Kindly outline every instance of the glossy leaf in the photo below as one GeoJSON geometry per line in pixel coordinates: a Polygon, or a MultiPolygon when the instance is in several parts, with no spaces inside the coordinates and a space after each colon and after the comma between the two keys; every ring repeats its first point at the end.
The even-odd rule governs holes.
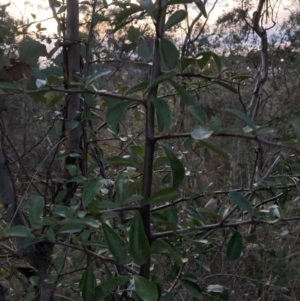
{"type": "Polygon", "coordinates": [[[150,281],[143,277],[134,275],[133,278],[136,291],[137,294],[142,301],[158,301],[159,295],[159,293],[156,285],[150,281]]]}
{"type": "Polygon", "coordinates": [[[24,39],[20,42],[19,47],[19,59],[20,61],[32,66],[37,66],[39,57],[43,56],[47,56],[47,52],[46,47],[45,45],[36,40],[31,39],[27,40],[28,39],[24,39]]]}
{"type": "Polygon", "coordinates": [[[150,253],[150,246],[144,230],[142,219],[139,213],[136,213],[131,222],[129,237],[129,249],[130,253],[133,258],[134,262],[139,265],[145,264],[148,259],[149,259],[150,253]]]}
{"type": "Polygon", "coordinates": [[[211,270],[208,264],[207,264],[203,261],[198,258],[199,259],[194,259],[194,262],[198,265],[200,266],[207,271],[210,272],[211,270]]]}
{"type": "Polygon", "coordinates": [[[222,68],[222,63],[220,57],[214,53],[211,53],[212,57],[213,58],[219,72],[221,72],[222,68]]]}
{"type": "Polygon", "coordinates": [[[256,126],[253,120],[247,115],[243,112],[239,111],[235,109],[227,109],[227,111],[233,114],[237,117],[247,125],[254,130],[256,130],[256,126]]]}
{"type": "Polygon", "coordinates": [[[83,204],[86,208],[90,203],[98,193],[101,188],[103,187],[106,182],[106,180],[98,178],[94,178],[89,180],[84,184],[82,199],[83,204]]]}
{"type": "Polygon", "coordinates": [[[112,165],[128,167],[134,167],[138,169],[139,170],[141,170],[141,165],[137,162],[130,159],[124,158],[117,156],[113,157],[111,157],[107,159],[107,163],[112,165]]]}
{"type": "Polygon", "coordinates": [[[160,98],[154,98],[152,101],[155,108],[158,116],[166,127],[168,128],[170,127],[171,119],[170,112],[168,104],[164,99],[160,98]]]}
{"type": "Polygon", "coordinates": [[[80,282],[80,285],[82,293],[82,297],[84,301],[94,301],[95,299],[96,280],[93,272],[93,268],[91,263],[90,263],[85,271],[82,276],[82,278],[80,282]]]}
{"type": "Polygon", "coordinates": [[[183,71],[191,64],[195,62],[195,60],[196,59],[192,58],[183,57],[182,59],[181,57],[180,63],[180,67],[181,71],[183,71]]]}
{"type": "Polygon", "coordinates": [[[149,16],[153,16],[154,10],[155,12],[155,7],[152,1],[153,0],[137,0],[137,1],[140,5],[147,13],[149,16]]]}
{"type": "Polygon", "coordinates": [[[62,217],[69,218],[74,217],[75,214],[77,209],[75,206],[66,206],[58,204],[54,204],[52,205],[51,206],[51,211],[53,215],[57,215],[62,217]]]}
{"type": "Polygon", "coordinates": [[[246,211],[250,214],[252,214],[252,208],[249,202],[244,196],[237,192],[232,192],[228,195],[230,200],[241,208],[246,211]]]}
{"type": "Polygon", "coordinates": [[[197,6],[205,18],[209,18],[208,17],[205,6],[204,2],[200,0],[195,0],[197,1],[194,1],[197,6]]]}
{"type": "Polygon", "coordinates": [[[30,197],[27,203],[28,214],[30,222],[32,227],[37,227],[41,224],[42,218],[43,213],[45,204],[44,199],[43,197],[39,196],[32,196],[34,197],[30,197]]]}
{"type": "Polygon", "coordinates": [[[194,297],[199,300],[202,300],[202,293],[201,289],[198,284],[188,278],[183,276],[181,280],[180,279],[180,284],[194,297]]]}
{"type": "Polygon", "coordinates": [[[97,300],[101,300],[103,299],[120,286],[124,285],[125,283],[129,281],[129,277],[125,276],[119,276],[105,281],[103,282],[96,288],[97,300]]]}
{"type": "Polygon", "coordinates": [[[31,234],[30,230],[26,227],[21,225],[17,225],[17,226],[10,227],[5,233],[6,236],[13,237],[27,237],[31,236],[31,234]]]}
{"type": "Polygon", "coordinates": [[[157,78],[152,82],[151,83],[147,89],[147,91],[148,91],[160,84],[166,81],[171,79],[171,78],[175,76],[176,73],[172,71],[165,73],[160,76],[157,78]]]}
{"type": "Polygon", "coordinates": [[[183,181],[185,177],[185,171],[184,167],[181,162],[174,153],[169,150],[168,148],[164,147],[165,152],[167,156],[171,167],[172,175],[172,187],[175,189],[179,187],[183,181]]]}
{"type": "Polygon", "coordinates": [[[194,104],[194,100],[192,96],[187,92],[185,88],[184,88],[178,83],[172,80],[168,80],[179,94],[182,100],[183,100],[186,105],[192,105],[194,104]]]}
{"type": "Polygon", "coordinates": [[[211,57],[212,53],[210,52],[202,52],[197,55],[197,57],[198,57],[196,61],[198,66],[199,67],[201,71],[203,71],[207,65],[211,57]]]}
{"type": "Polygon", "coordinates": [[[214,80],[213,83],[215,83],[223,87],[232,92],[236,94],[238,94],[238,92],[236,88],[232,85],[225,82],[224,81],[214,80]]]}
{"type": "Polygon", "coordinates": [[[117,203],[121,204],[122,203],[124,194],[126,189],[127,183],[127,179],[124,178],[122,173],[120,172],[118,175],[117,179],[115,181],[115,185],[116,197],[117,203]]]}
{"type": "Polygon", "coordinates": [[[122,262],[126,259],[127,255],[126,242],[110,227],[107,224],[103,223],[102,226],[106,241],[109,249],[112,254],[116,260],[118,262],[122,262]]]}
{"type": "Polygon", "coordinates": [[[86,84],[88,85],[92,83],[98,79],[112,72],[110,71],[112,70],[107,70],[105,71],[99,71],[91,75],[86,78],[86,84]]]}
{"type": "Polygon", "coordinates": [[[54,243],[55,243],[56,239],[55,233],[51,228],[47,230],[45,234],[46,237],[49,242],[54,243]]]}
{"type": "Polygon", "coordinates": [[[243,248],[243,240],[242,235],[238,232],[236,231],[229,240],[227,248],[227,259],[231,261],[237,260],[240,256],[242,252],[243,248]]]}
{"type": "Polygon", "coordinates": [[[106,116],[106,120],[108,124],[115,126],[123,119],[127,110],[133,103],[130,101],[122,101],[113,106],[108,109],[106,116]]]}
{"type": "Polygon", "coordinates": [[[290,190],[286,189],[279,198],[278,200],[278,204],[282,206],[283,205],[284,205],[287,199],[287,198],[289,191],[290,190]]]}
{"type": "Polygon", "coordinates": [[[170,41],[164,38],[160,39],[160,51],[164,62],[169,69],[172,70],[176,68],[179,60],[179,52],[174,44],[170,41]]]}
{"type": "Polygon", "coordinates": [[[164,27],[164,31],[168,30],[169,29],[173,26],[179,23],[184,20],[187,16],[187,12],[184,10],[179,10],[170,16],[164,27]]]}
{"type": "Polygon", "coordinates": [[[128,40],[129,40],[133,43],[137,43],[139,40],[140,33],[139,28],[133,27],[135,26],[130,26],[127,33],[128,40]]]}
{"type": "Polygon", "coordinates": [[[117,21],[122,22],[130,16],[140,11],[142,11],[143,8],[136,4],[130,3],[125,3],[127,4],[126,8],[119,12],[116,16],[116,20],[119,20],[117,21]]]}
{"type": "Polygon", "coordinates": [[[69,131],[74,129],[77,128],[78,124],[79,126],[79,121],[73,120],[69,120],[71,121],[67,121],[65,125],[66,130],[67,130],[69,131]]]}
{"type": "Polygon", "coordinates": [[[183,263],[180,254],[178,254],[175,248],[166,240],[158,239],[153,242],[151,246],[151,253],[153,254],[157,254],[162,253],[169,252],[171,256],[172,256],[178,267],[181,267],[183,263]]]}
{"type": "Polygon", "coordinates": [[[77,233],[82,231],[82,227],[80,225],[76,224],[68,224],[70,225],[66,225],[60,228],[57,233],[62,234],[68,234],[77,233]]]}
{"type": "Polygon", "coordinates": [[[153,204],[163,202],[172,202],[180,198],[181,194],[179,190],[178,189],[170,188],[165,188],[161,190],[160,190],[152,195],[146,202],[148,204],[153,204]]]}
{"type": "Polygon", "coordinates": [[[125,92],[125,95],[128,95],[136,92],[145,90],[148,87],[149,83],[148,81],[144,81],[146,82],[142,82],[129,89],[125,92]]]}
{"type": "Polygon", "coordinates": [[[198,140],[204,140],[209,138],[214,132],[210,130],[208,130],[203,127],[199,127],[201,126],[198,127],[194,130],[192,131],[191,135],[193,139],[198,140]]]}

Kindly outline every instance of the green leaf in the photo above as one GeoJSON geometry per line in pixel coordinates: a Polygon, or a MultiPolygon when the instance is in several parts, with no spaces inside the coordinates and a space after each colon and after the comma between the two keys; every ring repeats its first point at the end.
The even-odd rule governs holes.
{"type": "Polygon", "coordinates": [[[156,285],[150,281],[143,277],[134,275],[133,278],[136,292],[139,297],[143,301],[158,301],[159,295],[159,293],[156,285]]]}
{"type": "Polygon", "coordinates": [[[149,16],[153,16],[154,10],[155,12],[155,7],[151,0],[137,0],[137,1],[140,5],[147,13],[149,16]]]}
{"type": "Polygon", "coordinates": [[[147,87],[147,91],[148,91],[155,87],[161,83],[165,82],[165,81],[169,80],[176,75],[176,73],[172,71],[170,72],[165,73],[157,78],[152,82],[150,84],[148,88],[147,87]]]}
{"type": "Polygon", "coordinates": [[[161,190],[152,195],[146,202],[146,204],[155,204],[161,202],[172,202],[180,198],[181,194],[179,190],[178,189],[170,188],[165,188],[161,190]]]}
{"type": "Polygon", "coordinates": [[[57,12],[57,16],[58,15],[66,11],[66,6],[64,5],[62,5],[57,12]]]}
{"type": "Polygon", "coordinates": [[[162,38],[161,40],[160,38],[160,45],[159,43],[160,49],[160,51],[164,62],[168,68],[168,69],[172,70],[176,68],[179,60],[179,52],[174,44],[170,41],[166,39],[162,38]]]}
{"type": "Polygon", "coordinates": [[[180,61],[180,70],[183,71],[191,64],[195,62],[195,59],[194,58],[190,58],[182,57],[180,61]]]}
{"type": "Polygon", "coordinates": [[[176,82],[172,80],[169,80],[169,81],[171,84],[179,94],[181,98],[187,106],[188,105],[192,105],[194,104],[194,100],[192,96],[187,92],[185,88],[184,88],[179,84],[176,82]]]}
{"type": "Polygon", "coordinates": [[[133,43],[137,43],[139,40],[140,33],[139,28],[133,27],[135,26],[130,26],[127,32],[127,36],[128,40],[132,42],[133,43]]]}
{"type": "Polygon", "coordinates": [[[194,130],[192,131],[191,136],[193,139],[197,140],[201,140],[208,139],[214,132],[210,130],[208,130],[203,127],[200,126],[198,127],[194,130]]]}
{"type": "Polygon", "coordinates": [[[32,227],[36,227],[39,225],[41,225],[43,212],[45,204],[44,202],[44,198],[40,196],[33,196],[31,197],[30,197],[27,203],[28,216],[32,227]]]}
{"type": "Polygon", "coordinates": [[[58,204],[54,204],[52,205],[51,206],[51,211],[53,215],[58,215],[62,217],[69,218],[73,217],[75,215],[77,208],[78,207],[72,206],[71,207],[58,204]]]}
{"type": "Polygon", "coordinates": [[[188,106],[188,111],[204,126],[205,126],[207,122],[207,116],[205,112],[200,108],[196,105],[192,105],[188,106]]]}
{"type": "Polygon", "coordinates": [[[174,299],[174,294],[170,292],[167,292],[164,297],[163,301],[173,301],[174,299]]]}
{"type": "Polygon", "coordinates": [[[221,72],[222,68],[222,63],[220,57],[214,53],[211,53],[212,56],[219,72],[221,72]]]}
{"type": "Polygon", "coordinates": [[[110,227],[106,224],[104,223],[102,224],[103,230],[107,244],[110,251],[116,260],[118,262],[122,262],[126,259],[127,255],[126,242],[110,227]]]}
{"type": "Polygon", "coordinates": [[[127,204],[135,202],[140,201],[144,198],[143,197],[142,195],[133,195],[124,200],[123,204],[127,204]]]}
{"type": "Polygon", "coordinates": [[[127,183],[127,179],[124,179],[122,172],[120,172],[115,182],[116,199],[119,204],[122,204],[123,200],[123,196],[126,188],[127,183]]]}
{"type": "Polygon", "coordinates": [[[18,248],[21,249],[28,248],[26,247],[32,246],[42,241],[43,239],[40,237],[27,237],[23,239],[19,242],[18,243],[18,248]]]}
{"type": "Polygon", "coordinates": [[[54,243],[55,243],[56,240],[55,233],[51,228],[47,230],[45,234],[46,237],[49,242],[54,243]]]}
{"type": "Polygon", "coordinates": [[[197,61],[196,59],[197,64],[201,71],[203,71],[207,65],[211,57],[212,53],[213,52],[207,51],[209,52],[202,52],[197,55],[197,61]],[[198,58],[199,57],[201,58],[198,58]]]}
{"type": "Polygon", "coordinates": [[[43,56],[47,56],[47,52],[46,47],[45,45],[36,40],[27,40],[25,39],[20,42],[19,47],[19,60],[32,66],[37,66],[39,57],[43,56]]]}
{"type": "Polygon", "coordinates": [[[57,233],[64,234],[68,234],[81,232],[82,231],[82,227],[77,224],[68,224],[70,225],[66,225],[60,228],[57,233]]]}
{"type": "Polygon", "coordinates": [[[173,26],[179,23],[184,20],[187,16],[187,12],[184,10],[179,10],[170,16],[164,27],[164,31],[166,31],[172,27],[173,26]]]}
{"type": "Polygon", "coordinates": [[[238,80],[243,81],[247,79],[252,79],[252,76],[246,75],[235,75],[231,77],[230,76],[230,80],[238,80]]]}
{"type": "MultiPolygon", "coordinates": [[[[85,216],[87,217],[79,218],[75,218],[65,219],[59,223],[63,224],[61,225],[72,225],[83,226],[87,226],[92,227],[98,229],[100,225],[98,221],[96,220],[91,216],[85,216]]],[[[83,211],[84,214],[87,212],[83,211]]]]}
{"type": "Polygon", "coordinates": [[[69,121],[67,121],[65,125],[66,130],[70,131],[71,130],[75,129],[79,124],[79,121],[71,120],[69,121]]]}
{"type": "Polygon", "coordinates": [[[178,267],[181,267],[183,263],[182,260],[181,256],[177,253],[175,249],[168,241],[160,239],[158,239],[154,241],[151,246],[151,254],[154,254],[165,253],[167,250],[174,259],[178,267]]]}
{"type": "Polygon", "coordinates": [[[279,198],[278,200],[278,204],[282,206],[283,205],[284,205],[287,199],[287,197],[289,192],[288,188],[287,190],[285,190],[279,198]]]}
{"type": "Polygon", "coordinates": [[[200,11],[206,19],[207,17],[208,19],[208,16],[206,12],[205,4],[200,0],[195,0],[197,1],[194,1],[197,6],[198,7],[200,11]]]}
{"type": "Polygon", "coordinates": [[[9,228],[6,232],[5,235],[11,237],[27,237],[31,236],[31,232],[30,231],[27,227],[19,225],[9,228]]]}
{"type": "Polygon", "coordinates": [[[125,95],[128,95],[136,92],[145,90],[148,87],[149,83],[148,81],[144,81],[146,82],[142,82],[129,89],[125,92],[125,95]]]}
{"type": "Polygon", "coordinates": [[[243,112],[239,111],[235,109],[227,109],[227,111],[233,114],[246,124],[251,128],[254,130],[256,130],[256,126],[253,120],[247,115],[243,112]]]}
{"type": "Polygon", "coordinates": [[[183,181],[185,176],[185,171],[184,167],[181,162],[174,153],[169,150],[168,148],[164,147],[165,152],[167,156],[171,167],[172,175],[172,187],[175,189],[179,187],[183,181]]]}
{"type": "Polygon", "coordinates": [[[0,89],[13,90],[18,90],[17,86],[14,84],[6,82],[0,82],[0,89]]]}
{"type": "MultiPolygon", "coordinates": [[[[130,16],[137,12],[142,11],[142,7],[138,6],[140,5],[129,3],[127,2],[126,4],[127,6],[115,16],[116,20],[119,20],[117,21],[121,22],[125,20],[130,16]],[[130,8],[127,8],[128,7],[130,8]]],[[[123,24],[126,25],[126,24],[127,23],[123,24]]]]}
{"type": "Polygon", "coordinates": [[[197,299],[200,300],[202,300],[202,293],[201,289],[198,284],[194,282],[195,281],[189,279],[189,277],[185,277],[183,276],[180,281],[180,284],[192,295],[197,299]]]}
{"type": "Polygon", "coordinates": [[[152,101],[155,108],[158,116],[166,127],[169,129],[171,121],[171,119],[169,107],[167,103],[164,99],[160,98],[153,98],[153,100],[152,101]]]}
{"type": "Polygon", "coordinates": [[[95,81],[99,78],[104,76],[112,72],[110,71],[112,70],[108,70],[104,71],[99,71],[89,76],[87,76],[86,81],[86,85],[88,85],[94,82],[95,81]]]}
{"type": "Polygon", "coordinates": [[[98,178],[93,178],[84,183],[84,187],[83,191],[82,200],[84,206],[87,207],[90,203],[98,193],[101,188],[103,187],[106,182],[106,180],[98,178]]]}
{"type": "Polygon", "coordinates": [[[144,40],[144,42],[139,44],[137,50],[138,55],[142,58],[147,59],[149,57],[150,53],[147,43],[144,40]]]}
{"type": "Polygon", "coordinates": [[[236,192],[230,192],[228,196],[231,201],[236,204],[241,208],[248,212],[250,214],[252,214],[252,208],[248,200],[243,196],[240,193],[236,192]]]}
{"type": "Polygon", "coordinates": [[[208,264],[207,264],[200,259],[199,258],[197,259],[193,259],[195,263],[202,267],[203,268],[207,271],[210,272],[211,270],[208,264]]]}
{"type": "Polygon", "coordinates": [[[215,83],[223,87],[232,92],[236,94],[238,94],[238,93],[237,89],[233,86],[229,84],[222,81],[217,80],[213,80],[213,83],[215,83]]]}
{"type": "Polygon", "coordinates": [[[108,124],[115,126],[123,119],[127,110],[133,103],[134,102],[128,101],[124,101],[120,102],[108,109],[106,116],[106,120],[108,124]]]}
{"type": "Polygon", "coordinates": [[[224,148],[219,147],[212,143],[207,140],[201,140],[200,145],[204,146],[208,148],[214,152],[218,154],[227,160],[231,159],[230,158],[229,154],[224,150],[224,148]]]}
{"type": "Polygon", "coordinates": [[[298,143],[300,142],[300,124],[294,122],[292,123],[294,131],[296,135],[298,143]]]}
{"type": "Polygon", "coordinates": [[[118,156],[114,156],[107,159],[107,163],[112,165],[128,167],[134,167],[138,169],[138,170],[142,170],[141,165],[137,162],[127,158],[123,158],[118,156]]]}
{"type": "Polygon", "coordinates": [[[227,259],[231,261],[237,260],[240,256],[242,252],[243,248],[243,240],[242,235],[238,232],[236,231],[232,236],[228,243],[227,250],[227,259]]]}
{"type": "Polygon", "coordinates": [[[96,284],[96,280],[93,272],[93,268],[92,263],[90,263],[85,271],[82,276],[82,278],[80,282],[80,285],[82,293],[82,297],[84,301],[95,301],[96,284]]]}
{"type": "Polygon", "coordinates": [[[119,276],[105,281],[103,282],[96,288],[96,292],[97,296],[96,300],[102,300],[119,287],[125,284],[129,281],[129,277],[125,276],[119,276]]]}
{"type": "Polygon", "coordinates": [[[133,258],[134,262],[139,265],[146,263],[149,258],[150,254],[150,246],[144,230],[142,219],[139,213],[136,213],[131,222],[129,237],[129,247],[130,253],[133,258]]]}

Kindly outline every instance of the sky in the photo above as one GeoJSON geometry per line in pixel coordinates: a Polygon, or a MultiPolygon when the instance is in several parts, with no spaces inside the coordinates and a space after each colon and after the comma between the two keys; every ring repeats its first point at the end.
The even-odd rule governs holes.
{"type": "MultiPolygon", "coordinates": [[[[53,17],[52,16],[52,12],[48,7],[48,0],[38,0],[40,1],[33,0],[29,1],[17,0],[0,0],[0,5],[4,4],[11,3],[7,11],[18,18],[22,17],[30,22],[34,20],[31,14],[36,14],[36,21],[37,21],[53,17]]],[[[214,10],[210,17],[209,23],[213,22],[224,12],[229,10],[233,8],[236,1],[230,0],[218,0],[214,10]]],[[[269,3],[280,2],[279,15],[279,22],[282,22],[289,14],[289,9],[295,8],[295,3],[300,2],[299,0],[269,0],[269,3]]],[[[43,27],[47,27],[46,34],[50,34],[56,31],[56,22],[53,20],[49,20],[42,23],[43,27]]],[[[206,8],[208,12],[216,0],[208,0],[206,8]]],[[[252,0],[256,7],[259,0],[252,0]]],[[[32,29],[35,30],[34,26],[32,29]]]]}

